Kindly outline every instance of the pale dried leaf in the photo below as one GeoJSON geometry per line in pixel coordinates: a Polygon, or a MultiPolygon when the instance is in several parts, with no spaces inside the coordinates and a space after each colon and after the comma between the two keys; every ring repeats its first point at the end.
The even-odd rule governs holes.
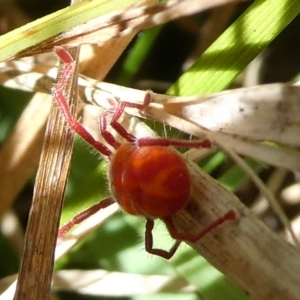
{"type": "MultiPolygon", "coordinates": [[[[151,105],[144,113],[148,117],[167,124],[200,138],[208,138],[214,141],[220,146],[224,145],[240,154],[252,157],[265,163],[293,170],[300,170],[300,154],[296,147],[300,146],[300,120],[299,87],[280,84],[274,84],[233,90],[206,96],[174,97],[165,95],[153,94],[153,101],[151,105]],[[278,143],[286,147],[275,147],[265,142],[278,143]]],[[[141,103],[145,96],[145,92],[102,83],[98,83],[99,91],[93,92],[87,88],[85,96],[91,101],[104,105],[105,91],[124,101],[141,103]]],[[[143,115],[128,109],[129,113],[139,116],[143,115]]]]}
{"type": "Polygon", "coordinates": [[[270,141],[292,146],[296,147],[300,147],[300,104],[299,100],[300,88],[296,86],[273,84],[267,85],[237,89],[232,91],[228,91],[202,98],[203,103],[198,100],[182,101],[173,104],[172,100],[163,102],[163,111],[172,114],[186,120],[195,122],[202,127],[212,131],[241,137],[245,139],[260,141],[270,141]]]}
{"type": "MultiPolygon", "coordinates": [[[[220,145],[225,145],[239,154],[249,156],[268,164],[294,170],[300,170],[300,152],[296,149],[300,144],[300,128],[299,124],[300,106],[298,99],[300,91],[299,87],[282,84],[272,84],[254,87],[238,89],[205,96],[174,97],[165,95],[153,94],[153,101],[150,107],[146,110],[145,115],[160,122],[168,124],[180,130],[200,138],[207,137],[213,140],[220,145]],[[266,142],[283,144],[285,147],[277,148],[261,142],[266,142]]],[[[33,66],[21,61],[1,65],[0,82],[6,86],[27,90],[35,90],[50,93],[53,83],[53,79],[56,75],[55,69],[49,69],[39,66],[33,66]],[[11,78],[12,72],[15,77],[11,78]]],[[[100,105],[107,109],[110,105],[105,99],[114,97],[128,102],[142,103],[146,92],[105,83],[97,83],[91,79],[79,78],[79,92],[82,100],[100,105]]],[[[139,112],[133,109],[128,109],[127,112],[133,115],[144,117],[139,112]]]]}

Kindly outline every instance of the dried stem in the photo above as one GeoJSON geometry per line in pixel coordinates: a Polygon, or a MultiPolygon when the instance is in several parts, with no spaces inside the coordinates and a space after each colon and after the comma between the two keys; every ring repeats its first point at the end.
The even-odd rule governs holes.
{"type": "MultiPolygon", "coordinates": [[[[32,205],[25,240],[23,259],[19,274],[17,287],[14,299],[19,300],[31,299],[33,300],[48,299],[50,291],[53,268],[54,252],[59,221],[69,169],[69,164],[72,152],[73,134],[65,124],[60,112],[55,103],[52,107],[46,131],[44,144],[37,175],[32,205]]],[[[75,75],[70,80],[72,83],[68,92],[70,99],[69,101],[74,112],[77,92],[75,88],[77,79],[75,75]]],[[[73,55],[77,57],[78,51],[74,50],[73,55]]]]}

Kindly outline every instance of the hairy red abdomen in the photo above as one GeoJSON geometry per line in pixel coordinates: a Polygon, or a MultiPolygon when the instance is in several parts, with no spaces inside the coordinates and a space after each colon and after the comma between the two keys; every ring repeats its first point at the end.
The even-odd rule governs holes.
{"type": "Polygon", "coordinates": [[[127,213],[144,216],[150,218],[163,218],[174,214],[185,207],[189,201],[191,186],[190,174],[184,161],[179,154],[172,149],[164,146],[139,147],[127,142],[119,147],[111,160],[109,172],[109,176],[112,194],[114,198],[127,213]]]}

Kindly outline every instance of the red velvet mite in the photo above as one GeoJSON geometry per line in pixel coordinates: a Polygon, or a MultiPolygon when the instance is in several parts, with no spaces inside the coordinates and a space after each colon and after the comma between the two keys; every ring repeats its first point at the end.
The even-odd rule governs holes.
{"type": "Polygon", "coordinates": [[[105,144],[95,140],[85,128],[73,118],[63,92],[66,80],[74,70],[74,63],[72,58],[64,48],[56,46],[55,51],[65,65],[61,76],[54,90],[54,97],[71,129],[75,131],[82,139],[103,155],[108,157],[110,162],[108,176],[112,196],[91,207],[76,216],[59,230],[58,236],[62,237],[72,228],[99,210],[108,206],[116,201],[124,211],[130,214],[146,218],[145,247],[147,252],[168,259],[172,257],[183,240],[191,242],[195,242],[207,233],[226,221],[235,219],[235,213],[230,211],[207,226],[198,233],[194,234],[179,233],[173,223],[172,216],[186,207],[189,201],[191,192],[191,178],[186,164],[182,156],[169,146],[179,146],[195,148],[211,147],[210,141],[194,141],[174,140],[163,138],[137,138],[128,132],[118,121],[124,111],[125,107],[133,107],[144,111],[151,102],[151,94],[147,92],[143,104],[139,104],[122,101],[112,104],[112,108],[104,113],[100,118],[100,130],[104,140],[115,149],[111,151],[105,144]],[[171,235],[176,241],[170,250],[154,249],[152,231],[156,217],[162,219],[166,225],[171,235]],[[109,125],[128,142],[120,144],[107,129],[109,125]]]}

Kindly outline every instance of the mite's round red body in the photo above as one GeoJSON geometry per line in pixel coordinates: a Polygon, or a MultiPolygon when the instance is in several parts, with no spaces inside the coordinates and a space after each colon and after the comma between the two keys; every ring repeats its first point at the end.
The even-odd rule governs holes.
{"type": "Polygon", "coordinates": [[[109,176],[112,194],[114,198],[127,213],[144,216],[150,218],[161,218],[173,215],[187,205],[190,196],[191,186],[190,174],[184,161],[179,154],[172,149],[164,146],[138,147],[130,143],[127,143],[120,146],[112,158],[110,163],[109,176]]]}

